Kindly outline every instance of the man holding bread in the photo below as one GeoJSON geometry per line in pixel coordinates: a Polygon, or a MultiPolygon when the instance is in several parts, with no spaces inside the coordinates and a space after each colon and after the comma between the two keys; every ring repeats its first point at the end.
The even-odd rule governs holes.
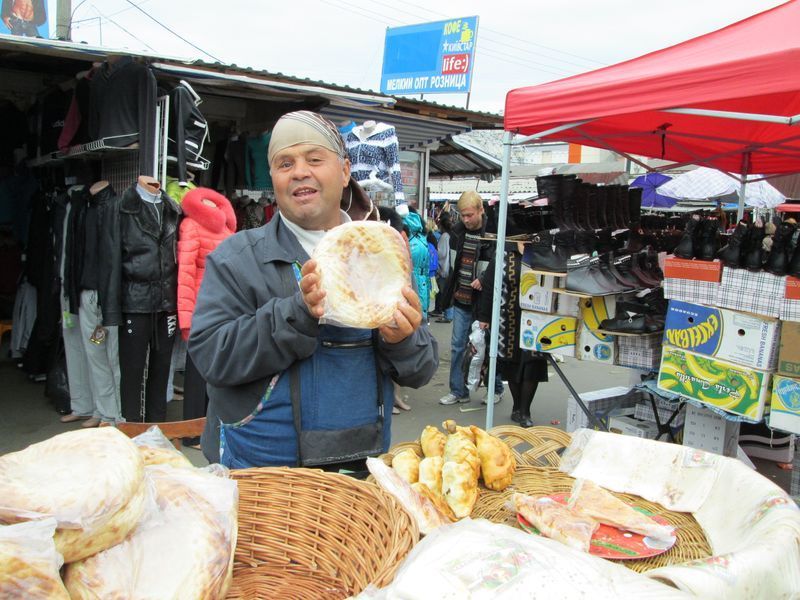
{"type": "MultiPolygon", "coordinates": [[[[402,291],[391,325],[368,329],[320,324],[325,296],[315,261],[309,258],[326,231],[351,220],[346,210],[353,207],[359,187],[350,177],[350,166],[341,136],[332,122],[311,111],[297,111],[282,116],[274,127],[267,153],[280,216],[259,229],[245,230],[227,239],[208,257],[204,277],[197,301],[189,342],[189,354],[208,384],[208,421],[201,443],[207,460],[235,468],[258,466],[322,466],[326,468],[350,467],[366,457],[386,451],[390,445],[393,383],[414,388],[427,384],[438,367],[438,347],[422,320],[419,298],[409,284],[402,291]]],[[[377,215],[370,206],[357,217],[377,215]]]]}

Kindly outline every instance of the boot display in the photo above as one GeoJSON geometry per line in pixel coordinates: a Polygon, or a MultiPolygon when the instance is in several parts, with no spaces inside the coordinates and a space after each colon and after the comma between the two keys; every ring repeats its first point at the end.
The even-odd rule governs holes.
{"type": "Polygon", "coordinates": [[[699,215],[693,215],[687,222],[682,239],[677,246],[674,251],[675,256],[685,259],[693,259],[695,256],[695,245],[697,241],[700,227],[700,219],[699,215]]]}
{"type": "Polygon", "coordinates": [[[603,270],[599,257],[580,256],[569,260],[567,264],[566,289],[573,292],[594,296],[600,296],[628,291],[630,290],[620,284],[607,269],[603,270]]]}
{"type": "Polygon", "coordinates": [[[719,222],[717,218],[710,218],[701,222],[698,247],[695,248],[697,259],[709,261],[713,260],[720,247],[719,234],[719,222]]]}
{"type": "Polygon", "coordinates": [[[789,250],[792,238],[795,231],[795,224],[784,222],[778,224],[773,238],[772,247],[764,268],[768,272],[780,276],[786,275],[789,263],[789,250]]]}
{"type": "Polygon", "coordinates": [[[764,263],[764,251],[762,245],[765,235],[763,223],[758,219],[750,229],[750,234],[747,239],[747,244],[742,257],[742,266],[748,270],[753,271],[757,271],[761,269],[764,263]]]}
{"type": "Polygon", "coordinates": [[[563,219],[563,206],[561,203],[561,196],[560,192],[561,188],[560,181],[562,176],[558,175],[548,175],[536,177],[537,189],[539,197],[548,199],[548,205],[551,209],[554,222],[557,228],[561,229],[565,227],[563,219]]]}
{"type": "Polygon", "coordinates": [[[727,244],[716,255],[726,267],[733,268],[740,268],[742,265],[742,253],[743,249],[746,245],[749,232],[749,228],[747,223],[743,221],[739,221],[734,231],[729,238],[727,244]]]}
{"type": "Polygon", "coordinates": [[[568,247],[555,245],[554,236],[547,231],[535,234],[532,238],[532,243],[526,244],[523,258],[523,262],[535,270],[564,273],[566,271],[567,261],[571,255],[571,251],[568,247]]]}

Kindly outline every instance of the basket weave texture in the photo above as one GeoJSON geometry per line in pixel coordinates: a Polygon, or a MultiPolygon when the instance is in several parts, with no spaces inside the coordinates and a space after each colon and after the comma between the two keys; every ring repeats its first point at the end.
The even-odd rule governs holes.
{"type": "MultiPolygon", "coordinates": [[[[557,469],[561,453],[570,444],[571,435],[550,426],[523,428],[516,426],[497,426],[488,432],[505,441],[512,450],[518,466],[511,486],[500,492],[489,490],[481,486],[477,502],[471,514],[471,518],[484,518],[493,522],[518,527],[515,514],[505,506],[514,492],[537,496],[548,495],[570,491],[575,479],[557,469]]],[[[659,515],[677,528],[677,540],[673,548],[662,554],[645,559],[616,561],[637,572],[643,572],[660,567],[710,557],[711,549],[703,530],[691,514],[668,511],[664,507],[635,495],[614,493],[615,496],[634,506],[659,515]]],[[[395,446],[380,458],[389,466],[394,455],[409,447],[422,456],[421,448],[418,442],[406,442],[395,446]]]]}
{"type": "Polygon", "coordinates": [[[376,485],[338,474],[299,468],[254,468],[230,471],[239,486],[239,528],[234,560],[233,581],[227,598],[252,600],[266,598],[319,599],[342,598],[359,593],[371,583],[381,587],[390,583],[400,563],[419,539],[417,525],[395,499],[376,485]]]}

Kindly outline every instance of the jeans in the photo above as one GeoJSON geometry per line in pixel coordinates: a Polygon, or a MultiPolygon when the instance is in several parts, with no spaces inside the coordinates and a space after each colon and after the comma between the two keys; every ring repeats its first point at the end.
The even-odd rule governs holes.
{"type": "Polygon", "coordinates": [[[30,37],[41,37],[36,26],[30,21],[26,21],[16,16],[12,15],[9,18],[9,30],[12,34],[30,37]]]}
{"type": "MultiPolygon", "coordinates": [[[[453,311],[453,317],[451,343],[451,359],[449,384],[451,393],[460,398],[468,397],[469,393],[467,389],[463,369],[464,356],[473,320],[472,310],[453,305],[449,310],[453,311]]],[[[503,393],[503,386],[501,378],[496,373],[495,382],[495,395],[503,393]]]]}

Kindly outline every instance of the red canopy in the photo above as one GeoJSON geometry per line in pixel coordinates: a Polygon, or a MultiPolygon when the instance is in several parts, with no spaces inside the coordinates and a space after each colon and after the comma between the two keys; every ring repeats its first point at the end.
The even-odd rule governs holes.
{"type": "Polygon", "coordinates": [[[784,122],[775,123],[748,119],[676,113],[666,109],[700,109],[785,117],[800,115],[800,0],[795,0],[706,35],[616,65],[542,85],[511,90],[506,97],[504,129],[527,135],[550,132],[541,139],[559,140],[689,164],[702,164],[731,172],[745,172],[743,155],[749,151],[748,173],[774,174],[800,171],[800,127],[784,122]],[[555,133],[549,130],[578,122],[555,133]]]}

